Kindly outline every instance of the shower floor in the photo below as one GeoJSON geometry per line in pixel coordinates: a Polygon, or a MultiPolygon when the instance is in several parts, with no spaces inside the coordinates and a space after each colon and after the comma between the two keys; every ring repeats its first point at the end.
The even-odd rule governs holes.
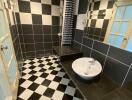
{"type": "Polygon", "coordinates": [[[80,92],[72,81],[71,79],[60,64],[58,58],[55,56],[51,56],[47,57],[43,57],[39,59],[37,58],[27,60],[26,59],[22,68],[22,76],[19,80],[19,85],[18,89],[17,100],[54,100],[82,100],[84,99],[80,92]]]}

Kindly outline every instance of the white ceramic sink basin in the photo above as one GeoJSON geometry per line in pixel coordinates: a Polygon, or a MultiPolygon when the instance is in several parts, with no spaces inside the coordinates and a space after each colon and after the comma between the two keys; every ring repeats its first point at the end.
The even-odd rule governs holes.
{"type": "Polygon", "coordinates": [[[100,63],[96,60],[92,58],[83,57],[83,58],[76,59],[72,64],[72,68],[74,72],[82,78],[88,80],[100,74],[102,70],[102,67],[100,63]]]}

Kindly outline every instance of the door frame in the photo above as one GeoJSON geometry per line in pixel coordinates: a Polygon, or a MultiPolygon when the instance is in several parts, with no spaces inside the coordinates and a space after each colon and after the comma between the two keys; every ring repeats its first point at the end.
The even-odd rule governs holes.
{"type": "Polygon", "coordinates": [[[17,66],[15,66],[16,68],[16,78],[14,84],[13,82],[13,86],[10,86],[10,83],[9,85],[11,90],[13,99],[16,99],[17,95],[18,86],[20,74],[19,76],[18,65],[16,58],[15,52],[12,39],[10,30],[9,26],[9,22],[7,17],[7,13],[6,12],[8,11],[5,11],[9,9],[4,7],[6,6],[4,6],[5,4],[3,3],[6,3],[2,0],[0,2],[0,9],[3,13],[5,18],[6,25],[7,23],[8,33],[6,35],[1,38],[0,39],[0,49],[1,47],[1,42],[5,40],[6,38],[10,38],[11,45],[12,49],[12,53],[9,65],[7,63],[2,50],[0,50],[0,56],[3,62],[4,66],[3,66],[7,74],[6,73],[6,75],[9,82],[9,79],[8,74],[7,76],[8,72],[8,67],[11,63],[14,57],[15,62],[17,66]]]}

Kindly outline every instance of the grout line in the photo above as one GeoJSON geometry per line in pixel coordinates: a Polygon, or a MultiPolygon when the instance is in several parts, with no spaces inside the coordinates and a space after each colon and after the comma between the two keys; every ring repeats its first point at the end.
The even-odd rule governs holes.
{"type": "Polygon", "coordinates": [[[32,24],[32,31],[33,35],[32,33],[34,43],[35,55],[36,58],[36,46],[34,33],[33,22],[33,20],[31,26],[32,24]]]}
{"type": "MultiPolygon", "coordinates": [[[[52,24],[51,27],[51,31],[50,29],[51,33],[51,37],[52,47],[52,55],[53,53],[53,38],[52,34],[53,36],[52,29],[52,24]]],[[[60,21],[60,18],[59,19],[60,21]]],[[[60,28],[60,27],[59,26],[59,28],[60,28]]],[[[43,36],[44,36],[44,35],[43,34],[43,36]]],[[[44,39],[43,38],[43,40],[44,40],[44,39]]]]}
{"type": "Polygon", "coordinates": [[[127,78],[129,72],[131,68],[131,64],[130,66],[122,82],[121,86],[122,88],[127,78]]]}
{"type": "Polygon", "coordinates": [[[110,58],[126,66],[129,67],[131,65],[128,65],[116,59],[109,56],[107,57],[110,58]]]}
{"type": "MultiPolygon", "coordinates": [[[[35,42],[38,43],[53,43],[51,42],[35,42]]],[[[21,43],[24,44],[36,44],[34,43],[21,43]]],[[[55,41],[53,42],[57,42],[59,41],[55,41]]]]}
{"type": "MultiPolygon", "coordinates": [[[[24,39],[22,26],[20,23],[21,30],[22,32],[21,36],[22,34],[22,39],[23,41],[24,42],[24,39]]],[[[23,43],[24,47],[24,51],[21,52],[27,51],[26,50],[25,44],[23,43]]],[[[27,56],[26,53],[25,56],[27,56]]],[[[20,34],[20,33],[19,32],[19,34],[20,34]]],[[[21,44],[22,44],[22,43],[21,42],[21,44]]]]}
{"type": "Polygon", "coordinates": [[[94,43],[94,39],[93,41],[91,49],[90,56],[91,57],[93,49],[94,43]]]}
{"type": "MultiPolygon", "coordinates": [[[[84,32],[84,30],[82,34],[83,34],[81,41],[81,44],[84,44],[83,43],[84,32]]],[[[81,46],[80,50],[82,51],[82,45],[81,46]]]]}
{"type": "Polygon", "coordinates": [[[106,62],[109,52],[110,48],[110,44],[109,46],[106,54],[105,60],[103,65],[103,69],[102,72],[103,72],[106,62]]]}
{"type": "MultiPolygon", "coordinates": [[[[52,35],[50,34],[33,34],[36,35],[52,35]]],[[[22,34],[25,35],[34,35],[32,34],[22,34]]],[[[56,34],[51,34],[54,35],[58,35],[56,34]]],[[[51,24],[51,26],[52,26],[52,25],[51,24]]]]}
{"type": "MultiPolygon", "coordinates": [[[[42,25],[42,29],[43,35],[42,33],[43,39],[43,43],[42,41],[43,45],[43,49],[44,47],[44,26],[42,25]]],[[[45,49],[43,51],[45,56],[45,49]]],[[[43,23],[43,17],[42,19],[42,23],[43,23]]],[[[50,28],[51,28],[51,27],[50,26],[50,28]]]]}

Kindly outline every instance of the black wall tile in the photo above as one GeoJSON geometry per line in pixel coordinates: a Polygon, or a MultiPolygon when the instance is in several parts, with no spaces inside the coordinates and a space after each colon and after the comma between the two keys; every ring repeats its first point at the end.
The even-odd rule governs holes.
{"type": "Polygon", "coordinates": [[[32,25],[30,25],[22,24],[22,28],[23,34],[33,34],[33,30],[32,25]]]}
{"type": "Polygon", "coordinates": [[[35,51],[35,44],[25,44],[25,49],[26,51],[25,52],[35,51]]]}
{"type": "Polygon", "coordinates": [[[91,48],[93,43],[93,40],[87,38],[83,38],[83,44],[91,48]]]}
{"type": "Polygon", "coordinates": [[[99,53],[93,50],[92,49],[91,57],[97,60],[101,63],[102,67],[104,66],[104,63],[106,56],[99,53]]]}
{"type": "Polygon", "coordinates": [[[59,26],[52,26],[52,34],[56,34],[56,36],[59,32],[59,26]]]}
{"type": "Polygon", "coordinates": [[[58,16],[52,16],[52,25],[58,25],[59,27],[60,21],[60,17],[58,16]]]}
{"type": "Polygon", "coordinates": [[[44,34],[51,34],[51,32],[52,26],[47,25],[43,25],[43,30],[44,34]]]}
{"type": "Polygon", "coordinates": [[[103,72],[107,75],[116,83],[120,84],[121,85],[123,81],[123,79],[124,79],[126,74],[128,70],[128,67],[110,58],[107,58],[106,63],[104,69],[104,71],[103,72]]]}
{"type": "Polygon", "coordinates": [[[50,0],[52,1],[52,5],[55,5],[60,6],[60,0],[50,0]]]}
{"type": "Polygon", "coordinates": [[[36,51],[36,56],[39,57],[41,56],[41,58],[44,54],[44,50],[40,51],[36,51]]]}
{"type": "Polygon", "coordinates": [[[132,62],[132,53],[118,48],[111,46],[109,52],[108,56],[112,57],[113,58],[117,59],[122,62],[128,65],[130,65],[132,62]]]}
{"type": "Polygon", "coordinates": [[[42,5],[42,14],[51,15],[51,5],[43,4],[42,5]]]}
{"type": "Polygon", "coordinates": [[[41,25],[33,25],[33,28],[34,34],[39,34],[43,35],[43,26],[41,25]]]}
{"type": "Polygon", "coordinates": [[[101,35],[103,37],[105,37],[107,29],[106,31],[106,28],[102,28],[100,36],[101,35]]]}
{"type": "Polygon", "coordinates": [[[41,0],[30,0],[33,2],[37,2],[41,3],[41,0]]]}
{"type": "Polygon", "coordinates": [[[82,46],[82,50],[84,58],[85,57],[90,57],[91,49],[88,48],[84,46],[82,46]]]}
{"type": "Polygon", "coordinates": [[[96,19],[92,19],[91,22],[91,26],[90,24],[91,27],[95,27],[96,23],[96,19]]]}
{"type": "Polygon", "coordinates": [[[81,46],[82,45],[78,43],[73,41],[73,48],[79,49],[80,51],[81,46]]]}
{"type": "Polygon", "coordinates": [[[59,41],[59,36],[57,35],[52,35],[52,39],[54,44],[54,41],[59,41]]]}
{"type": "Polygon", "coordinates": [[[47,49],[52,49],[52,43],[44,43],[44,47],[45,51],[47,49]]]}
{"type": "Polygon", "coordinates": [[[74,18],[73,23],[73,28],[76,28],[77,16],[78,15],[74,15],[74,16],[73,20],[74,18]]]}
{"type": "Polygon", "coordinates": [[[94,31],[94,35],[98,36],[99,37],[101,32],[101,28],[95,28],[94,31]]]}
{"type": "Polygon", "coordinates": [[[30,2],[26,1],[18,0],[19,10],[21,12],[30,13],[31,11],[30,6],[30,2]]]}
{"type": "Polygon", "coordinates": [[[98,1],[94,3],[94,10],[99,10],[100,5],[100,1],[98,1]]]}
{"type": "Polygon", "coordinates": [[[48,49],[46,50],[45,51],[45,55],[48,56],[53,54],[53,50],[52,49],[48,49]]]}
{"type": "Polygon", "coordinates": [[[32,20],[33,24],[42,24],[42,15],[32,14],[32,20]]]}
{"type": "Polygon", "coordinates": [[[124,85],[127,85],[131,83],[132,81],[132,68],[130,68],[129,72],[126,78],[124,85]]]}
{"type": "Polygon", "coordinates": [[[51,35],[44,35],[44,42],[52,42],[51,35]]]}
{"type": "Polygon", "coordinates": [[[35,43],[35,47],[37,51],[40,50],[44,50],[44,43],[35,43]]]}
{"type": "Polygon", "coordinates": [[[79,0],[79,7],[78,14],[85,14],[87,10],[88,6],[88,0],[79,0]]]}
{"type": "Polygon", "coordinates": [[[24,43],[34,43],[34,39],[33,35],[23,35],[24,41],[24,43]]]}
{"type": "Polygon", "coordinates": [[[109,21],[108,19],[104,19],[103,25],[102,29],[103,28],[107,29],[109,21]]]}
{"type": "Polygon", "coordinates": [[[104,54],[108,54],[107,53],[109,47],[110,46],[103,43],[95,41],[94,42],[93,49],[94,49],[104,54]]]}
{"type": "Polygon", "coordinates": [[[41,44],[44,40],[44,36],[42,35],[34,35],[35,44],[36,43],[40,43],[41,41],[41,44]]]}
{"type": "Polygon", "coordinates": [[[34,58],[35,56],[35,52],[27,52],[25,53],[26,57],[27,58],[34,58]]]}
{"type": "Polygon", "coordinates": [[[83,32],[83,30],[76,30],[74,40],[75,40],[80,43],[82,42],[83,32]]]}
{"type": "Polygon", "coordinates": [[[116,1],[112,0],[109,0],[108,4],[107,9],[113,8],[114,2],[116,1]]]}

